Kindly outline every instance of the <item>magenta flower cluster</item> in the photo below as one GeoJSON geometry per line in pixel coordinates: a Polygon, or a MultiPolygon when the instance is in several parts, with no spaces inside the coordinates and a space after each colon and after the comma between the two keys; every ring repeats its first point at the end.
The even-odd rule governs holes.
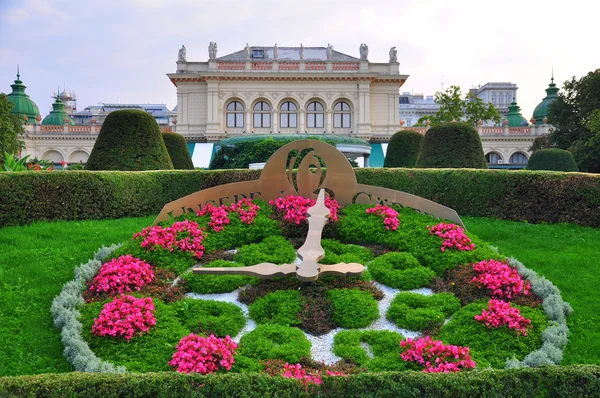
{"type": "MultiPolygon", "coordinates": [[[[301,364],[297,364],[293,365],[286,362],[284,366],[282,375],[286,378],[291,378],[296,379],[301,381],[305,386],[309,384],[314,384],[318,385],[322,384],[322,374],[318,371],[312,371],[308,373],[303,369],[301,364]]],[[[326,376],[347,376],[342,372],[336,372],[328,370],[326,372],[326,376]]]]}
{"type": "Polygon", "coordinates": [[[204,238],[204,234],[197,223],[186,219],[187,220],[176,222],[169,227],[155,226],[145,228],[139,233],[134,234],[133,239],[143,237],[144,239],[140,246],[148,250],[153,250],[160,246],[172,252],[176,249],[183,252],[192,252],[197,259],[203,256],[205,249],[202,243],[204,238]]]}
{"type": "Polygon", "coordinates": [[[483,309],[481,314],[474,317],[477,321],[484,323],[489,328],[498,328],[507,325],[509,329],[515,330],[517,335],[521,334],[527,337],[527,329],[532,327],[531,324],[531,320],[527,319],[521,315],[519,309],[512,307],[510,303],[500,300],[490,299],[487,310],[483,309]]]}
{"type": "MultiPolygon", "coordinates": [[[[315,200],[297,195],[290,195],[283,198],[278,198],[269,202],[270,205],[275,207],[279,211],[284,213],[284,220],[294,224],[299,225],[307,221],[307,209],[316,204],[315,200]]],[[[324,201],[325,206],[330,210],[329,222],[334,222],[338,221],[338,211],[340,207],[339,203],[334,199],[327,197],[324,201]]]]}
{"type": "Polygon", "coordinates": [[[440,340],[434,340],[429,336],[415,340],[408,338],[400,342],[403,352],[399,355],[403,360],[413,362],[423,366],[423,372],[432,373],[448,373],[475,368],[476,364],[471,358],[469,352],[469,348],[465,347],[450,345],[444,345],[440,340]]]}
{"type": "Polygon", "coordinates": [[[530,291],[530,282],[524,281],[518,273],[516,269],[501,261],[490,259],[473,264],[473,267],[479,274],[472,279],[472,282],[478,284],[480,288],[484,286],[489,289],[493,297],[511,299],[520,294],[528,295],[530,291]]]}
{"type": "Polygon", "coordinates": [[[123,337],[128,341],[136,335],[142,335],[157,323],[154,314],[154,306],[152,298],[138,298],[128,295],[115,298],[113,301],[105,304],[98,318],[94,319],[94,323],[92,329],[92,333],[99,336],[123,337]]]}
{"type": "Polygon", "coordinates": [[[211,217],[211,221],[207,225],[216,232],[220,232],[224,230],[224,226],[230,224],[229,213],[233,212],[238,213],[241,221],[246,224],[252,224],[254,221],[260,208],[261,207],[253,203],[252,199],[244,198],[239,201],[230,205],[221,205],[217,207],[209,203],[204,206],[196,215],[200,217],[210,213],[211,217]]]}
{"type": "Polygon", "coordinates": [[[398,212],[388,206],[377,204],[376,207],[366,209],[366,214],[374,214],[379,216],[383,218],[386,229],[396,231],[400,223],[398,217],[398,212]]]}
{"type": "Polygon", "coordinates": [[[467,236],[463,228],[455,224],[441,223],[432,227],[427,225],[430,235],[434,234],[443,239],[441,251],[445,253],[446,248],[455,248],[460,251],[467,251],[474,250],[475,246],[467,236]]]}
{"type": "Polygon", "coordinates": [[[207,374],[212,373],[220,369],[230,370],[235,361],[234,358],[237,349],[237,345],[228,335],[224,338],[218,338],[211,334],[209,337],[203,337],[192,333],[180,340],[176,347],[176,351],[168,364],[178,372],[183,373],[194,373],[207,374]]]}
{"type": "Polygon", "coordinates": [[[112,294],[117,293],[129,292],[133,290],[139,290],[145,285],[151,283],[154,278],[154,273],[151,266],[147,263],[130,255],[124,255],[103,264],[102,265],[98,274],[92,281],[88,289],[97,293],[108,293],[112,294]]]}

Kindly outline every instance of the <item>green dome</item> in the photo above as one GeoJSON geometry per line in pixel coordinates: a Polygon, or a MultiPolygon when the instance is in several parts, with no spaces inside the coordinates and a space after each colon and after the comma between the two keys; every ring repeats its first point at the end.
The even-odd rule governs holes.
{"type": "Polygon", "coordinates": [[[524,125],[528,125],[527,121],[520,112],[520,108],[517,104],[513,98],[513,101],[508,108],[508,112],[506,118],[509,122],[508,127],[519,127],[524,125]]]}
{"type": "Polygon", "coordinates": [[[295,140],[312,139],[316,138],[329,141],[336,144],[344,144],[363,145],[370,146],[369,142],[365,140],[357,138],[341,136],[333,134],[319,134],[315,135],[305,134],[246,134],[246,135],[223,139],[224,140],[219,141],[218,145],[223,146],[234,146],[237,144],[244,142],[249,142],[258,141],[270,138],[276,141],[281,140],[295,140]]]}
{"type": "Polygon", "coordinates": [[[533,115],[534,120],[535,118],[535,125],[543,125],[543,120],[548,114],[548,107],[557,97],[559,90],[554,83],[554,78],[552,77],[548,88],[545,90],[547,94],[543,100],[535,109],[533,115]]]}
{"type": "Polygon", "coordinates": [[[26,87],[20,79],[20,75],[17,70],[17,78],[11,86],[13,92],[7,95],[8,99],[13,105],[13,108],[11,109],[11,113],[16,114],[22,117],[23,115],[27,116],[29,124],[35,124],[37,118],[40,114],[38,107],[25,92],[26,87]]]}
{"type": "Polygon", "coordinates": [[[53,105],[53,109],[50,114],[45,117],[42,122],[42,125],[62,125],[67,124],[72,125],[76,124],[74,122],[67,113],[64,108],[65,107],[58,94],[55,98],[55,102],[53,105]],[[66,124],[65,121],[66,117],[68,120],[66,124]]]}

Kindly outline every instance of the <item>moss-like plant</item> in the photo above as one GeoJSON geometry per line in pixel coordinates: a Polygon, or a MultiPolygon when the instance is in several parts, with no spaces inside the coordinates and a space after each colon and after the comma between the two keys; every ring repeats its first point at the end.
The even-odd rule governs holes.
{"type": "Polygon", "coordinates": [[[189,298],[170,304],[175,310],[182,324],[194,333],[206,336],[213,334],[219,337],[229,336],[234,337],[242,330],[246,323],[244,315],[240,307],[233,304],[211,300],[199,300],[189,298]]]}
{"type": "Polygon", "coordinates": [[[322,264],[353,263],[365,264],[373,258],[372,252],[368,249],[359,245],[349,244],[344,244],[338,241],[330,239],[322,239],[322,246],[325,251],[325,257],[319,261],[322,264]]]}
{"type": "Polygon", "coordinates": [[[447,317],[452,314],[460,308],[460,300],[450,293],[442,293],[426,296],[421,294],[406,292],[402,292],[397,295],[392,302],[387,312],[386,317],[391,321],[401,328],[420,331],[427,330],[431,330],[441,326],[447,317]]]}
{"type": "MultiPolygon", "coordinates": [[[[234,275],[219,275],[195,274],[190,271],[183,274],[181,278],[187,282],[186,286],[188,291],[201,294],[205,294],[224,293],[231,292],[245,285],[256,283],[259,279],[250,276],[234,275]]],[[[228,267],[240,267],[244,264],[222,260],[217,260],[204,265],[203,268],[228,267]]]]}
{"type": "Polygon", "coordinates": [[[328,292],[328,298],[330,299],[333,310],[333,314],[334,322],[339,326],[345,328],[356,328],[367,327],[379,317],[379,312],[377,302],[370,293],[362,290],[354,289],[333,289],[328,292]]]}
{"type": "Polygon", "coordinates": [[[259,243],[247,245],[240,248],[238,253],[235,255],[234,260],[247,266],[249,266],[265,262],[277,264],[292,263],[296,258],[296,252],[289,240],[281,236],[270,236],[259,243]]]}
{"type": "Polygon", "coordinates": [[[383,255],[366,264],[373,278],[377,281],[391,287],[404,290],[409,290],[427,286],[431,283],[436,273],[432,270],[422,266],[414,256],[409,253],[403,252],[391,252],[383,255]]]}
{"type": "Polygon", "coordinates": [[[400,341],[404,339],[402,335],[396,332],[385,330],[371,330],[369,331],[341,331],[334,336],[333,353],[341,358],[352,361],[362,367],[366,367],[370,371],[392,371],[405,370],[407,366],[405,361],[400,358],[400,341]],[[363,344],[367,344],[371,355],[370,356],[363,344]]]}
{"type": "Polygon", "coordinates": [[[527,330],[527,336],[517,336],[514,330],[510,329],[505,325],[499,328],[488,328],[485,324],[474,319],[475,315],[480,315],[483,309],[488,308],[488,300],[482,300],[470,304],[462,308],[454,314],[449,322],[440,329],[439,337],[444,343],[470,347],[470,353],[478,368],[485,368],[489,366],[496,368],[503,368],[507,360],[514,357],[520,361],[529,353],[542,347],[542,334],[548,325],[548,320],[541,309],[515,305],[511,305],[519,309],[522,316],[530,320],[532,328],[527,330]]]}
{"type": "Polygon", "coordinates": [[[299,315],[302,309],[300,298],[300,294],[298,290],[280,290],[269,294],[257,300],[249,306],[249,315],[259,324],[276,324],[286,326],[296,326],[301,323],[299,315]]]}
{"type": "Polygon", "coordinates": [[[309,357],[310,353],[311,343],[300,329],[284,326],[272,324],[259,325],[251,332],[243,336],[238,347],[238,354],[243,356],[260,360],[279,359],[292,363],[298,363],[302,357],[309,357]]]}

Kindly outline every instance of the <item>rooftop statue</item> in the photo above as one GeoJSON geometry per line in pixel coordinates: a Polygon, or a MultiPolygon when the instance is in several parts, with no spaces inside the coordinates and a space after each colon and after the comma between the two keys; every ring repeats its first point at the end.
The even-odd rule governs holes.
{"type": "Polygon", "coordinates": [[[186,62],[186,49],[184,45],[182,45],[181,49],[179,49],[178,53],[178,57],[177,62],[186,62]]]}
{"type": "Polygon", "coordinates": [[[209,45],[208,52],[209,50],[209,59],[212,60],[216,59],[217,57],[217,46],[216,42],[212,42],[212,40],[209,45]]]}
{"type": "Polygon", "coordinates": [[[244,51],[245,49],[245,58],[246,60],[250,60],[251,56],[250,58],[250,48],[247,42],[244,51]]]}
{"type": "Polygon", "coordinates": [[[392,63],[397,63],[397,51],[395,46],[391,48],[390,47],[389,56],[389,62],[392,63]]]}
{"type": "Polygon", "coordinates": [[[362,43],[359,50],[360,52],[360,60],[367,60],[368,58],[368,54],[369,50],[367,45],[363,43],[362,43]]]}
{"type": "Polygon", "coordinates": [[[274,60],[278,60],[278,47],[276,42],[273,49],[273,58],[274,60]]]}
{"type": "Polygon", "coordinates": [[[301,42],[300,49],[300,59],[303,60],[304,60],[304,47],[302,43],[301,42]]]}
{"type": "Polygon", "coordinates": [[[328,44],[327,49],[327,60],[332,60],[333,58],[333,46],[330,44],[328,44]]]}

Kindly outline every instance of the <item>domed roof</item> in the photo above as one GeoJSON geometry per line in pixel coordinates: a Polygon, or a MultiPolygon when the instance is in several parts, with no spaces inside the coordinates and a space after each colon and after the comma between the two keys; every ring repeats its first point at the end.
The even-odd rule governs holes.
{"type": "Polygon", "coordinates": [[[520,112],[520,108],[517,104],[513,98],[513,101],[508,108],[508,112],[506,118],[509,122],[508,127],[519,127],[528,124],[526,119],[525,119],[520,112]]]}
{"type": "Polygon", "coordinates": [[[50,114],[45,117],[42,122],[42,125],[62,125],[66,124],[73,125],[76,123],[72,120],[65,110],[65,106],[61,100],[59,95],[57,95],[53,104],[53,109],[50,114]],[[65,118],[67,119],[67,123],[65,123],[65,118]]]}
{"type": "Polygon", "coordinates": [[[554,78],[552,76],[551,82],[546,90],[545,90],[547,94],[540,104],[538,104],[534,111],[533,116],[535,120],[535,125],[539,125],[544,124],[543,120],[548,114],[548,110],[549,106],[557,97],[559,90],[554,82],[554,78]]]}
{"type": "Polygon", "coordinates": [[[12,92],[7,97],[8,99],[13,105],[10,113],[16,114],[22,117],[23,115],[27,116],[29,124],[34,124],[37,118],[40,114],[39,109],[36,105],[25,92],[26,87],[20,79],[19,71],[17,71],[17,78],[11,86],[12,92]]]}
{"type": "Polygon", "coordinates": [[[71,94],[65,91],[64,91],[60,93],[60,97],[61,101],[70,101],[72,99],[71,94]]]}

